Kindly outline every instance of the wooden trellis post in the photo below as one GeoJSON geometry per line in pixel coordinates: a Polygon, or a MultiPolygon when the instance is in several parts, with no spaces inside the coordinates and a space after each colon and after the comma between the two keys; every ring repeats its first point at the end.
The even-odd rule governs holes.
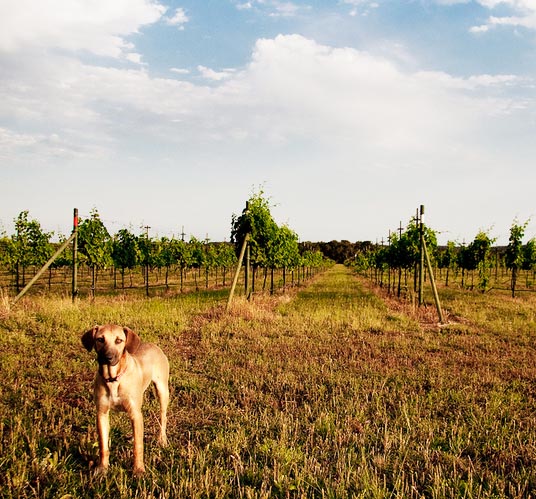
{"type": "Polygon", "coordinates": [[[74,207],[73,224],[73,244],[72,275],[72,300],[74,304],[75,299],[78,294],[78,285],[77,272],[78,264],[77,266],[78,240],[78,220],[79,222],[78,213],[78,209],[74,207]]]}
{"type": "Polygon", "coordinates": [[[28,283],[13,300],[12,305],[15,305],[26,293],[41,276],[50,266],[66,248],[77,236],[77,231],[72,230],[74,231],[69,238],[62,244],[52,256],[45,264],[28,283]]]}
{"type": "Polygon", "coordinates": [[[423,238],[423,250],[427,265],[432,289],[435,303],[437,310],[440,324],[445,324],[444,318],[437,289],[434,276],[433,271],[425,242],[423,238]]]}
{"type": "MultiPolygon", "coordinates": [[[[251,294],[250,283],[251,280],[250,275],[251,271],[250,262],[251,253],[249,244],[248,243],[246,247],[245,260],[245,275],[244,280],[245,280],[244,284],[245,288],[245,295],[248,300],[250,299],[250,292],[251,294]]],[[[249,240],[249,233],[248,235],[248,242],[249,240]]]]}
{"type": "Polygon", "coordinates": [[[419,273],[418,300],[419,306],[423,305],[423,297],[424,275],[424,255],[425,251],[424,228],[423,218],[424,212],[424,205],[420,205],[420,217],[419,214],[419,209],[417,212],[417,219],[419,231],[420,243],[420,252],[419,273]]]}
{"type": "Polygon", "coordinates": [[[226,308],[227,312],[231,305],[241,268],[244,257],[245,252],[248,245],[250,235],[251,234],[247,233],[244,239],[241,249],[236,270],[230,292],[226,308]]]}

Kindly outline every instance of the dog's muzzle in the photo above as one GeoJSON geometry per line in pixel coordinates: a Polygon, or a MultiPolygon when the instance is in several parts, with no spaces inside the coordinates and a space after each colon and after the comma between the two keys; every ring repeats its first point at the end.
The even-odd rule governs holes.
{"type": "Polygon", "coordinates": [[[105,365],[114,366],[119,362],[119,358],[116,359],[114,355],[106,354],[103,352],[98,352],[97,356],[97,360],[99,365],[105,365]]]}

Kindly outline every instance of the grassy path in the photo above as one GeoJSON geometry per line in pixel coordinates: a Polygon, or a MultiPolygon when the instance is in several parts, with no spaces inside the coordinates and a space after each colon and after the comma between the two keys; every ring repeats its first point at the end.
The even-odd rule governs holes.
{"type": "MultiPolygon", "coordinates": [[[[213,488],[223,487],[232,497],[475,497],[528,496],[536,487],[534,392],[529,376],[520,376],[512,357],[502,362],[493,338],[422,331],[418,325],[405,317],[388,312],[382,301],[366,291],[345,267],[335,266],[287,303],[280,304],[275,314],[260,307],[245,320],[240,314],[207,324],[202,334],[204,355],[200,359],[198,381],[205,380],[188,394],[196,393],[200,418],[208,418],[207,435],[197,432],[198,441],[190,444],[208,459],[197,474],[214,480],[213,488]],[[226,469],[233,482],[224,486],[219,479],[226,469]]],[[[520,361],[523,351],[515,353],[520,361]]]]}
{"type": "Polygon", "coordinates": [[[230,314],[224,314],[221,299],[209,294],[146,301],[79,304],[40,302],[1,321],[0,442],[0,497],[41,498],[73,497],[176,498],[372,498],[533,497],[536,493],[536,403],[534,349],[525,342],[514,342],[494,331],[461,329],[453,333],[423,330],[413,320],[388,310],[381,300],[363,288],[358,279],[342,266],[335,266],[290,298],[257,298],[251,303],[237,303],[230,314]],[[169,417],[169,449],[159,449],[154,443],[157,422],[155,401],[149,395],[146,406],[146,478],[130,479],[131,448],[129,423],[123,415],[113,418],[111,471],[104,479],[94,480],[88,470],[96,453],[94,415],[90,391],[94,362],[81,348],[78,334],[94,322],[111,321],[130,325],[163,346],[172,366],[172,400],[169,417]]]}
{"type": "Polygon", "coordinates": [[[330,324],[356,331],[367,331],[395,329],[402,331],[418,328],[417,324],[412,322],[402,314],[394,314],[388,311],[382,300],[364,288],[349,268],[342,265],[335,265],[323,274],[314,282],[304,290],[299,292],[294,300],[286,306],[281,306],[279,309],[282,314],[289,314],[297,321],[301,319],[330,324]]]}

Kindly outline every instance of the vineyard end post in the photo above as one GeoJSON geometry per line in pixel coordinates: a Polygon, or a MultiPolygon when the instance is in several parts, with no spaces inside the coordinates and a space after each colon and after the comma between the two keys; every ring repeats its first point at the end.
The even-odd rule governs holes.
{"type": "Polygon", "coordinates": [[[251,282],[250,274],[251,270],[250,265],[251,256],[250,245],[248,244],[246,248],[245,261],[245,295],[248,301],[250,298],[250,280],[251,282]]]}
{"type": "Polygon", "coordinates": [[[420,217],[418,218],[419,226],[420,248],[419,276],[418,299],[419,306],[422,306],[423,302],[424,273],[424,250],[424,225],[423,221],[424,209],[424,205],[420,205],[420,217]]]}
{"type": "Polygon", "coordinates": [[[73,248],[72,271],[72,299],[73,304],[78,294],[77,264],[78,242],[78,209],[74,207],[73,220],[73,248]]]}
{"type": "Polygon", "coordinates": [[[143,227],[145,229],[146,233],[146,242],[147,246],[146,250],[146,254],[145,259],[146,257],[145,268],[145,285],[146,297],[149,297],[149,243],[149,232],[150,226],[147,225],[143,227]]]}

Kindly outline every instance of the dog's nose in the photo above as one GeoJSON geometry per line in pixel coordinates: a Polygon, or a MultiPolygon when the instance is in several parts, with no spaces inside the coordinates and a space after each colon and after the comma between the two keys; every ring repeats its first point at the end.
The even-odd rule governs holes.
{"type": "Polygon", "coordinates": [[[99,352],[98,357],[98,362],[101,364],[110,364],[114,359],[114,357],[112,353],[99,352]]]}

